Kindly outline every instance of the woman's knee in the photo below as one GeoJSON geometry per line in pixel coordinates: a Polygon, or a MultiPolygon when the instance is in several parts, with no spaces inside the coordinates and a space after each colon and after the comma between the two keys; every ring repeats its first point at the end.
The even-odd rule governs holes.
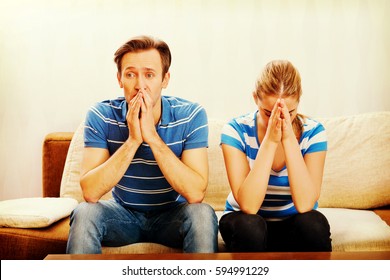
{"type": "Polygon", "coordinates": [[[319,235],[323,234],[328,235],[330,232],[330,227],[328,221],[324,215],[317,211],[313,210],[308,212],[301,214],[296,215],[295,220],[294,222],[296,227],[302,231],[302,233],[309,232],[307,233],[311,235],[314,234],[319,234],[319,235]]]}
{"type": "Polygon", "coordinates": [[[325,216],[321,213],[317,211],[313,210],[312,211],[305,213],[297,215],[294,222],[297,235],[301,236],[304,241],[303,243],[307,244],[308,247],[307,250],[331,251],[330,226],[325,216]]]}
{"type": "Polygon", "coordinates": [[[232,212],[234,213],[227,214],[227,216],[222,218],[220,222],[220,227],[225,228],[226,226],[230,230],[234,231],[238,230],[246,232],[259,231],[265,231],[267,226],[265,221],[261,216],[254,214],[255,215],[247,214],[246,214],[242,212],[232,212]]]}
{"type": "Polygon", "coordinates": [[[223,238],[229,250],[234,251],[263,251],[266,249],[267,235],[267,225],[265,221],[261,216],[257,215],[251,215],[240,212],[233,212],[221,218],[219,225],[220,231],[223,238]]]}

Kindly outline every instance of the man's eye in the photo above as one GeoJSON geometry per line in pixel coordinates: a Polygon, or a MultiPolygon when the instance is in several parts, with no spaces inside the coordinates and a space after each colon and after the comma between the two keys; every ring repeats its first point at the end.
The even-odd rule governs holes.
{"type": "Polygon", "coordinates": [[[148,78],[153,78],[154,76],[154,74],[152,73],[147,73],[146,76],[148,78]]]}
{"type": "Polygon", "coordinates": [[[125,75],[130,78],[136,77],[135,76],[135,74],[131,72],[130,72],[125,75]]]}

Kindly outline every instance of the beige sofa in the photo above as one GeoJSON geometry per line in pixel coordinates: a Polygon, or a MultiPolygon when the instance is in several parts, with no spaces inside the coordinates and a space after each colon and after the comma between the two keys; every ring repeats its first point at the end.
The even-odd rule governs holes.
{"type": "MultiPolygon", "coordinates": [[[[318,209],[328,218],[330,225],[333,251],[390,251],[390,148],[390,112],[377,112],[352,116],[317,119],[323,123],[326,129],[328,138],[328,152],[325,167],[322,191],[318,209]]],[[[43,185],[45,197],[56,197],[59,206],[64,201],[73,201],[75,205],[83,200],[79,183],[79,170],[83,152],[83,128],[81,124],[75,133],[53,133],[46,137],[43,150],[43,185]]],[[[0,259],[26,259],[43,258],[50,253],[65,253],[66,243],[69,227],[69,209],[62,215],[66,217],[41,228],[24,228],[6,227],[0,228],[0,259]]],[[[229,192],[229,187],[224,167],[223,157],[219,144],[221,128],[226,121],[211,119],[209,123],[209,158],[210,170],[209,185],[204,202],[209,203],[220,217],[224,208],[225,200],[229,192]]],[[[139,243],[120,247],[103,247],[103,253],[152,253],[180,252],[180,250],[152,243],[139,243]]],[[[219,250],[224,252],[225,246],[219,235],[219,250]]],[[[109,193],[103,199],[110,198],[109,193]]]]}

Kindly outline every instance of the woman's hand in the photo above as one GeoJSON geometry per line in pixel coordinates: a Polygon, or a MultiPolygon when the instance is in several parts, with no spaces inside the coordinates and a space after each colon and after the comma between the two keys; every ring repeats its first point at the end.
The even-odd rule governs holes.
{"type": "Polygon", "coordinates": [[[279,104],[279,107],[281,111],[282,125],[282,141],[284,141],[291,138],[291,139],[295,139],[296,137],[294,132],[290,115],[289,111],[285,102],[282,98],[279,104]]]}
{"type": "Polygon", "coordinates": [[[266,133],[264,138],[269,140],[270,141],[275,143],[279,143],[281,141],[282,137],[282,109],[280,105],[280,99],[278,99],[273,108],[268,123],[266,133]]]}

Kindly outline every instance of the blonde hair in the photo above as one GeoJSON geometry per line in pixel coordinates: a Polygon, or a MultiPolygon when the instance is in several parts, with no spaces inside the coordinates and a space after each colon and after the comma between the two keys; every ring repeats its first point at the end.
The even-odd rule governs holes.
{"type": "MultiPolygon", "coordinates": [[[[296,97],[298,102],[299,102],[302,94],[301,79],[300,75],[298,71],[293,65],[290,61],[284,60],[275,60],[268,63],[263,70],[260,75],[256,82],[255,94],[262,100],[263,96],[277,96],[280,98],[292,97],[296,97]]],[[[293,125],[294,131],[301,133],[303,128],[302,120],[306,117],[303,115],[297,113],[297,117],[293,121],[293,125]]]]}

